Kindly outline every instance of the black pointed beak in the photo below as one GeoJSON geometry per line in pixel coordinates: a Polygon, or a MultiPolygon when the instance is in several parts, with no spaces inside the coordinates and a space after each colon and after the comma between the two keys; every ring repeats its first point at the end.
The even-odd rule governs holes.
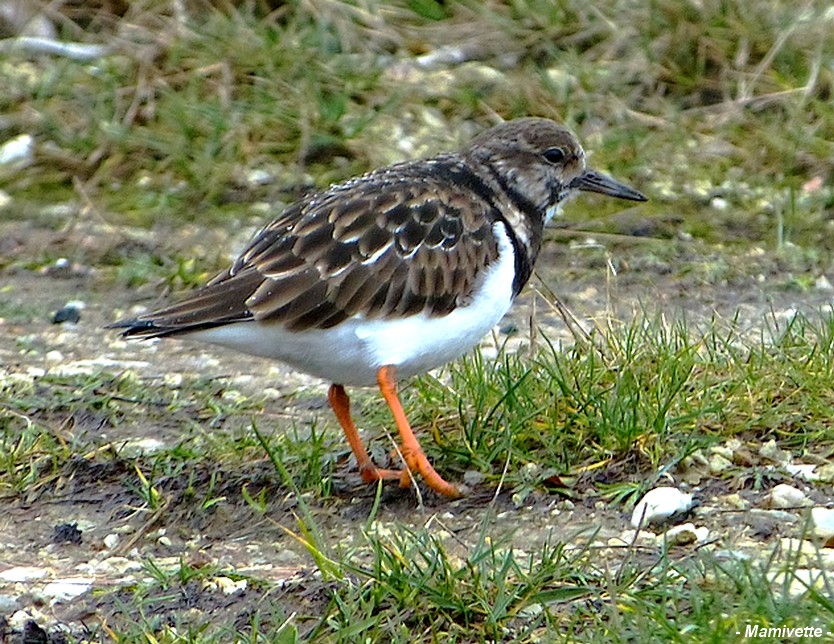
{"type": "Polygon", "coordinates": [[[583,191],[594,192],[621,199],[636,201],[647,201],[648,198],[636,190],[606,175],[591,169],[586,169],[584,173],[575,179],[572,183],[574,188],[583,191]]]}

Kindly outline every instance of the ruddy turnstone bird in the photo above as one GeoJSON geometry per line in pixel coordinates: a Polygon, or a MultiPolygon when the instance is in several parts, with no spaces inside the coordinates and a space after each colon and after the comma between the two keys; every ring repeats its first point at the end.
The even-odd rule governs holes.
{"type": "Polygon", "coordinates": [[[416,439],[397,396],[397,381],[439,367],[468,351],[499,322],[530,277],[542,243],[543,228],[570,196],[582,190],[627,200],[646,201],[645,195],[586,166],[585,154],[576,137],[561,124],[542,118],[524,118],[503,123],[484,132],[459,151],[385,167],[306,196],[261,229],[231,266],[183,301],[114,325],[126,337],[150,338],[175,336],[218,345],[279,361],[331,383],[328,399],[355,456],[364,482],[395,479],[407,487],[418,473],[431,489],[450,497],[459,496],[459,490],[436,473],[416,439]],[[378,386],[392,413],[401,439],[403,470],[379,469],[372,461],[353,422],[345,386],[378,386]]]}

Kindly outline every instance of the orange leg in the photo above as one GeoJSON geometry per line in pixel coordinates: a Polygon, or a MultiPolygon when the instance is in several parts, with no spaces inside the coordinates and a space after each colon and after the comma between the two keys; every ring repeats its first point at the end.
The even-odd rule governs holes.
{"type": "Polygon", "coordinates": [[[401,480],[403,473],[399,471],[379,468],[373,463],[363,443],[353,422],[350,412],[350,400],[343,386],[334,383],[330,388],[328,394],[328,401],[336,416],[343,430],[349,444],[356,458],[361,477],[367,484],[380,480],[401,480]]]}
{"type": "MultiPolygon", "coordinates": [[[[454,498],[461,497],[460,493],[455,486],[447,482],[437,473],[429,462],[411,428],[397,395],[396,389],[395,370],[393,366],[384,366],[377,371],[377,379],[380,390],[394,417],[402,442],[402,452],[408,471],[419,473],[429,487],[441,494],[454,498]]],[[[409,485],[408,472],[404,472],[401,481],[401,485],[405,486],[409,485]]]]}

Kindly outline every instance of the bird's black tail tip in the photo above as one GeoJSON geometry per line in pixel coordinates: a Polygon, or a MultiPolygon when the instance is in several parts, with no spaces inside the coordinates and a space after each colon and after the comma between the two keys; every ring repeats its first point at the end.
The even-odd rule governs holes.
{"type": "Polygon", "coordinates": [[[103,328],[110,329],[119,330],[121,337],[144,336],[152,336],[157,334],[162,330],[151,321],[133,318],[120,320],[107,325],[103,328]]]}

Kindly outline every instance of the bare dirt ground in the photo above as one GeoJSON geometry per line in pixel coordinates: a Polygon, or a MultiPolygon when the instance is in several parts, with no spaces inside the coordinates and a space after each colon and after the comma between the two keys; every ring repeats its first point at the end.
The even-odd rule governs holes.
{"type": "MultiPolygon", "coordinates": [[[[18,222],[3,224],[0,247],[4,268],[0,273],[4,318],[0,323],[0,371],[4,382],[44,374],[102,370],[115,374],[129,370],[143,379],[206,377],[206,386],[255,394],[271,391],[273,401],[238,418],[189,418],[188,404],[167,414],[137,414],[114,426],[89,411],[78,415],[71,407],[30,409],[29,418],[48,427],[66,446],[86,444],[91,452],[75,454],[45,479],[20,493],[7,488],[0,497],[0,616],[31,615],[55,635],[58,623],[77,633],[137,618],[126,614],[127,591],[149,575],[147,560],[163,568],[187,563],[195,568],[210,564],[262,582],[258,585],[220,576],[211,590],[202,581],[148,603],[145,609],[163,622],[188,614],[196,621],[208,615],[213,623],[243,623],[257,611],[262,622],[278,624],[291,609],[310,616],[326,598],[326,587],[314,577],[315,563],[285,528],[297,530],[298,499],[282,485],[266,455],[235,472],[216,462],[188,471],[158,473],[167,501],[165,507],[155,510],[139,503],[130,455],[154,450],[149,438],[168,448],[187,437],[201,437],[218,427],[230,433],[247,431],[254,417],[261,431],[269,435],[314,422],[331,434],[340,461],[332,499],[306,499],[332,542],[348,547],[369,516],[375,492],[360,485],[325,401],[325,385],[276,364],[178,341],[161,344],[126,343],[102,327],[135,304],[151,304],[160,286],[121,287],[97,264],[113,253],[129,256],[131,240],[114,230],[90,225],[61,230],[18,222]],[[52,324],[52,314],[70,300],[82,300],[86,305],[77,324],[52,324]],[[195,512],[189,489],[211,486],[222,502],[210,511],[195,512]],[[257,514],[241,496],[242,483],[267,490],[268,512],[257,514]],[[69,265],[43,261],[43,257],[69,257],[69,265]],[[121,454],[120,458],[97,458],[95,451],[121,454]]],[[[674,317],[684,315],[695,323],[734,319],[753,333],[798,309],[815,316],[833,297],[823,282],[803,291],[789,287],[800,276],[812,284],[820,277],[772,253],[756,251],[739,258],[677,239],[625,244],[608,251],[594,244],[564,244],[565,237],[586,238],[558,232],[538,264],[543,280],[583,322],[608,315],[627,320],[640,307],[674,317]]],[[[449,547],[463,549],[475,537],[487,508],[495,510],[493,533],[513,534],[513,541],[531,547],[553,534],[562,535],[586,528],[597,530],[603,542],[628,528],[628,512],[579,495],[572,503],[538,489],[518,507],[509,494],[476,486],[469,497],[452,503],[426,495],[420,507],[412,492],[386,489],[376,524],[381,529],[393,520],[417,526],[430,522],[454,537],[449,547]]],[[[726,548],[775,541],[788,529],[775,518],[741,521],[731,512],[700,513],[697,520],[726,548]]],[[[714,506],[736,490],[721,478],[706,478],[697,490],[702,506],[714,506]]],[[[537,321],[553,339],[571,340],[558,315],[541,300],[536,305],[537,321]]],[[[526,294],[504,326],[516,326],[524,343],[532,295],[526,294]]],[[[758,508],[763,492],[743,491],[743,502],[758,508]]],[[[0,414],[12,414],[10,402],[0,382],[0,414]]]]}

